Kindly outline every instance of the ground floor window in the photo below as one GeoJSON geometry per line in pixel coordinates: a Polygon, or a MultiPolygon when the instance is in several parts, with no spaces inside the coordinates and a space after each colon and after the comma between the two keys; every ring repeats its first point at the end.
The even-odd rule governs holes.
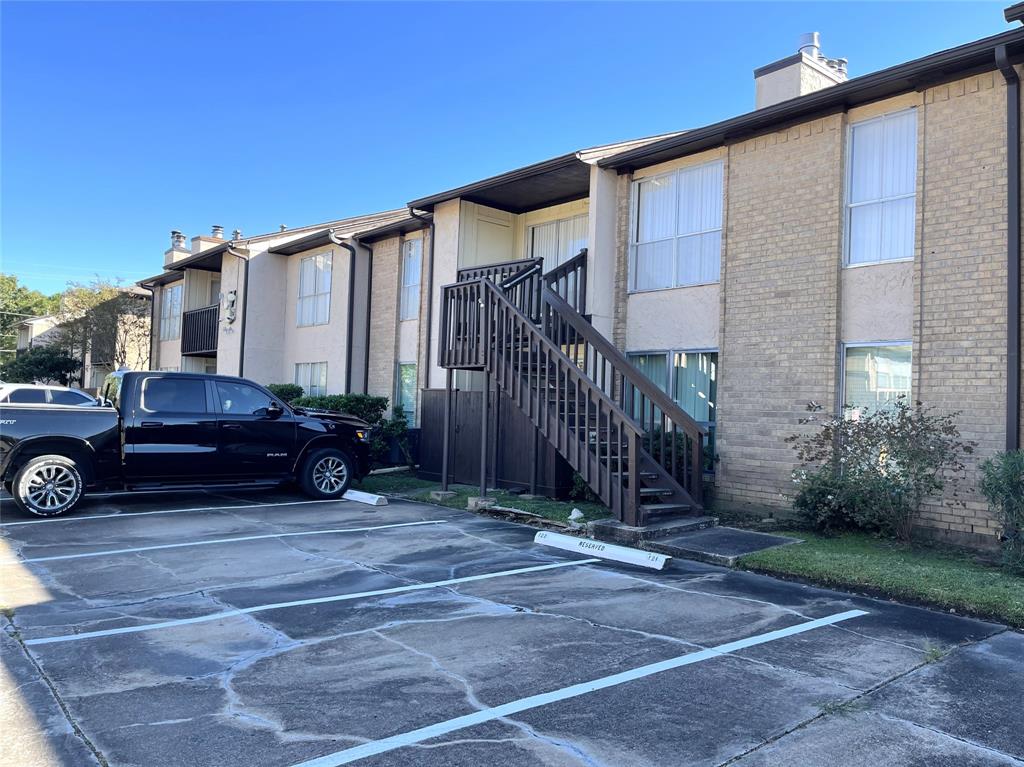
{"type": "MultiPolygon", "coordinates": [[[[714,433],[717,408],[718,352],[711,350],[670,350],[629,354],[630,361],[654,383],[671,396],[680,407],[697,422],[709,429],[706,446],[707,455],[714,456],[714,433]]],[[[713,464],[709,459],[705,464],[709,471],[713,464]]]]}
{"type": "Polygon", "coordinates": [[[841,400],[844,411],[849,417],[855,417],[864,410],[872,411],[886,406],[900,396],[910,397],[911,391],[912,349],[910,342],[888,342],[871,344],[849,344],[844,347],[843,368],[843,388],[841,400]]]}
{"type": "Polygon", "coordinates": [[[416,421],[417,389],[417,365],[413,363],[399,363],[398,368],[398,376],[396,396],[396,404],[402,407],[406,418],[410,426],[414,425],[416,421]]]}
{"type": "Polygon", "coordinates": [[[294,383],[302,387],[306,396],[319,396],[327,394],[327,361],[322,362],[302,363],[295,363],[295,372],[294,383]]]}

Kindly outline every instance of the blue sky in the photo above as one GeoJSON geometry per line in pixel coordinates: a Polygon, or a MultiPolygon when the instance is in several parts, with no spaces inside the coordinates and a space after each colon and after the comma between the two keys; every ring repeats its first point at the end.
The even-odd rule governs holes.
{"type": "Polygon", "coordinates": [[[520,3],[395,4],[375,3],[3,3],[2,46],[2,188],[2,269],[49,293],[93,274],[135,280],[158,272],[171,228],[198,235],[215,224],[252,234],[401,206],[412,199],[585,146],[699,126],[752,109],[754,68],[795,52],[800,32],[818,30],[827,56],[848,58],[852,77],[1008,29],[998,3],[520,3]]]}

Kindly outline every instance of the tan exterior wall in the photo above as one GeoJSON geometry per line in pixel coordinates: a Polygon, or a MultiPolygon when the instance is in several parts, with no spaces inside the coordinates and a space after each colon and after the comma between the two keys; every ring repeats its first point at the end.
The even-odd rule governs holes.
{"type": "Polygon", "coordinates": [[[880,341],[904,341],[912,339],[914,312],[914,264],[910,262],[897,262],[854,267],[843,269],[841,279],[841,339],[844,343],[880,341]]]}
{"type": "Polygon", "coordinates": [[[368,393],[379,396],[385,396],[393,400],[395,392],[395,366],[397,357],[398,307],[400,292],[400,248],[401,238],[395,237],[374,244],[373,280],[371,302],[371,341],[369,357],[369,380],[368,393]]]}
{"type": "Polygon", "coordinates": [[[783,506],[792,485],[793,452],[783,439],[801,428],[798,423],[809,400],[831,405],[837,396],[838,287],[841,256],[843,116],[835,115],[730,146],[727,162],[727,217],[725,255],[722,273],[723,329],[720,337],[718,451],[721,460],[716,475],[717,499],[734,505],[783,506]]]}
{"type": "MultiPolygon", "coordinates": [[[[923,259],[918,262],[915,277],[915,396],[946,411],[963,410],[962,432],[979,443],[973,460],[969,462],[968,485],[974,485],[976,463],[1005,447],[1006,343],[1006,90],[1003,78],[997,73],[987,73],[926,90],[922,110],[925,189],[921,201],[923,259]]],[[[929,509],[927,524],[956,539],[966,535],[991,535],[996,529],[981,497],[970,486],[965,496],[966,509],[936,505],[929,509]]]]}

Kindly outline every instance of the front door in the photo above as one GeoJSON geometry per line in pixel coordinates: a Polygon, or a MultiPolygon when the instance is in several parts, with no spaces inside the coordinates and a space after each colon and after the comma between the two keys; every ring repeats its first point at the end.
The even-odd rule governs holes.
{"type": "Polygon", "coordinates": [[[136,407],[125,421],[125,470],[129,482],[181,482],[198,481],[217,476],[217,419],[206,380],[199,377],[155,373],[141,378],[137,383],[136,407]]]}
{"type": "Polygon", "coordinates": [[[223,476],[247,479],[258,478],[279,479],[289,474],[294,461],[296,427],[293,415],[269,395],[257,387],[241,381],[215,380],[213,386],[218,406],[218,462],[223,476]],[[273,402],[281,408],[277,414],[268,407],[273,402]]]}

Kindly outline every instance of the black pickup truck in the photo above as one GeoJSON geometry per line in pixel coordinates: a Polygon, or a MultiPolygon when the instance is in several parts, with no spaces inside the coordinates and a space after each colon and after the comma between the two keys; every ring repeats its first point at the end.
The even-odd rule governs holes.
{"type": "Polygon", "coordinates": [[[357,418],[335,413],[311,413],[289,406],[258,384],[236,377],[182,373],[118,371],[105,379],[99,406],[93,408],[6,404],[0,405],[0,479],[19,507],[38,516],[54,516],[71,510],[88,490],[232,486],[294,480],[312,498],[341,498],[353,478],[361,479],[369,469],[368,445],[369,427],[357,418]]]}

